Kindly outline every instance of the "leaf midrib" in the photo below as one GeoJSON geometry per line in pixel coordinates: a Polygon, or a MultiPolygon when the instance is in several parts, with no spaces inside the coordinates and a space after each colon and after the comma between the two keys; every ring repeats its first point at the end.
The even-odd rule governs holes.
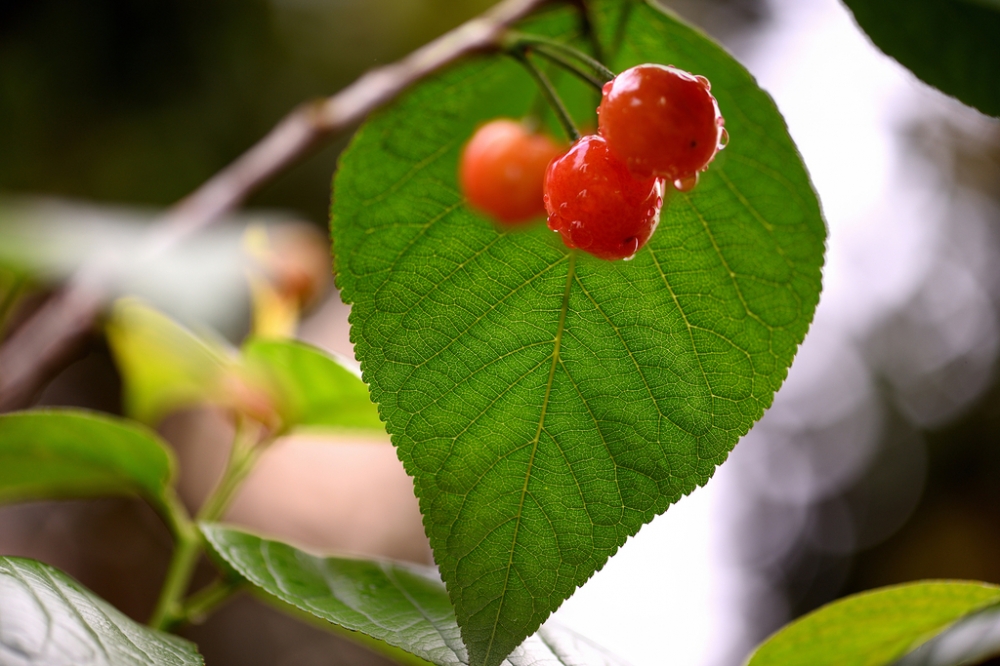
{"type": "Polygon", "coordinates": [[[484,657],[484,663],[488,664],[493,648],[500,617],[507,597],[507,593],[520,526],[522,522],[524,504],[532,474],[533,466],[545,420],[555,374],[560,362],[560,349],[567,316],[572,286],[575,276],[575,267],[577,252],[574,250],[569,253],[569,261],[559,320],[553,345],[552,360],[538,424],[532,443],[532,449],[520,495],[518,508],[515,517],[514,533],[511,540],[511,546],[503,583],[501,600],[498,606],[491,633],[484,657]]]}

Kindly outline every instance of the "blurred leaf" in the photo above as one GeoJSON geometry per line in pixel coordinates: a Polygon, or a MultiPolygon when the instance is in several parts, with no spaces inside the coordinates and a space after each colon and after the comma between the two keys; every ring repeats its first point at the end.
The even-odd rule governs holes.
{"type": "MultiPolygon", "coordinates": [[[[367,380],[407,471],[414,478],[427,530],[474,666],[495,666],[645,523],[706,481],[772,400],[810,323],[819,294],[825,230],[816,198],[798,153],[774,104],[741,65],[703,35],[649,5],[608,0],[592,3],[598,31],[607,47],[625,22],[615,70],[643,62],[669,63],[710,78],[732,139],[691,194],[675,193],[651,242],[630,262],[606,262],[570,253],[544,225],[505,234],[466,207],[456,182],[457,154],[478,123],[495,116],[523,116],[537,95],[529,76],[507,58],[477,58],[419,85],[393,106],[369,119],[343,156],[336,180],[332,223],[338,284],[351,308],[352,337],[367,380]]],[[[578,24],[572,12],[553,12],[529,29],[565,36],[578,24]]],[[[582,124],[594,120],[594,94],[575,102],[573,111],[582,124]]]]}
{"type": "Polygon", "coordinates": [[[268,280],[256,275],[249,275],[253,321],[252,330],[253,334],[265,338],[277,339],[293,337],[300,321],[301,309],[297,299],[287,297],[268,280]]]}
{"type": "MultiPolygon", "coordinates": [[[[439,666],[459,666],[469,664],[446,590],[433,569],[383,561],[314,556],[285,544],[216,525],[202,524],[201,529],[214,550],[249,581],[284,602],[344,628],[360,632],[405,650],[439,666]]],[[[612,666],[624,663],[574,633],[561,628],[544,627],[504,661],[507,666],[612,666]]]]}
{"type": "Polygon", "coordinates": [[[122,299],[116,302],[106,326],[107,338],[123,378],[124,406],[127,415],[146,423],[155,423],[172,410],[207,402],[218,395],[220,384],[228,368],[236,363],[221,344],[213,344],[195,335],[165,315],[135,299],[122,299]]]}
{"type": "Polygon", "coordinates": [[[172,454],[154,432],[130,422],[84,411],[47,409],[0,415],[0,500],[5,502],[49,498],[58,498],[139,493],[164,510],[172,498],[171,482],[175,465],[172,454]]]}
{"type": "Polygon", "coordinates": [[[974,582],[921,582],[880,589],[844,598],[821,608],[786,626],[761,645],[750,659],[748,666],[822,666],[826,664],[840,666],[878,666],[892,662],[961,618],[1000,601],[1000,587],[974,582]]]}
{"type": "Polygon", "coordinates": [[[911,70],[918,78],[989,115],[1000,116],[1000,47],[1000,4],[993,0],[844,0],[853,13],[858,23],[880,49],[911,70]]]}
{"type": "Polygon", "coordinates": [[[297,341],[256,338],[248,341],[243,348],[244,361],[252,371],[268,379],[276,397],[283,420],[291,426],[311,426],[329,428],[366,430],[383,436],[385,431],[376,407],[371,401],[367,387],[355,373],[348,369],[335,358],[312,346],[297,341]]]}
{"type": "Polygon", "coordinates": [[[893,666],[952,666],[956,664],[978,664],[986,662],[987,658],[1000,655],[1000,606],[994,605],[966,616],[949,626],[934,637],[895,662],[893,666]]]}
{"type": "Polygon", "coordinates": [[[153,424],[173,410],[198,405],[211,404],[231,408],[276,428],[313,427],[362,430],[384,435],[385,431],[366,387],[359,377],[331,356],[311,346],[296,341],[255,338],[245,343],[241,356],[213,338],[195,335],[161,313],[133,299],[117,301],[106,328],[109,342],[123,377],[126,411],[135,418],[153,424]]]}
{"type": "Polygon", "coordinates": [[[197,666],[204,663],[193,644],[181,638],[150,629],[131,620],[65,574],[45,564],[24,558],[0,557],[0,663],[13,665],[52,666],[84,665],[97,666],[197,666]]]}

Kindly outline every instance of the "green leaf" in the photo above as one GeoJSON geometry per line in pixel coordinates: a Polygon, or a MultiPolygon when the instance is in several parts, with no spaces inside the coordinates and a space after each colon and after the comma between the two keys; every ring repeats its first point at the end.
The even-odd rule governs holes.
{"type": "Polygon", "coordinates": [[[822,666],[826,664],[841,666],[877,666],[890,663],[934,636],[964,616],[1000,602],[1000,587],[974,582],[944,582],[938,581],[906,584],[863,593],[836,601],[813,612],[783,628],[761,645],[750,659],[748,666],[822,666]]]}
{"type": "Polygon", "coordinates": [[[123,378],[123,400],[126,414],[145,423],[154,424],[172,410],[208,402],[217,395],[225,372],[235,361],[222,344],[197,336],[162,313],[135,299],[122,299],[116,302],[105,328],[108,341],[123,378]]]}
{"type": "MultiPolygon", "coordinates": [[[[360,632],[408,652],[439,666],[462,666],[469,662],[446,590],[433,569],[393,562],[315,556],[280,542],[267,540],[247,533],[214,525],[201,524],[201,528],[212,548],[247,580],[281,601],[341,627],[360,632]]],[[[545,627],[502,663],[508,666],[568,666],[605,664],[611,666],[624,663],[574,633],[563,628],[545,627]]]]}
{"type": "Polygon", "coordinates": [[[171,482],[175,465],[172,454],[155,433],[134,423],[84,411],[47,409],[0,415],[0,500],[5,502],[35,499],[140,493],[163,511],[172,500],[171,482]]]}
{"type": "Polygon", "coordinates": [[[0,663],[40,666],[65,666],[71,664],[85,664],[95,666],[196,666],[205,663],[192,643],[177,637],[154,630],[134,622],[65,574],[45,564],[24,558],[0,557],[0,663]]]}
{"type": "Polygon", "coordinates": [[[243,354],[246,365],[269,379],[279,403],[279,408],[285,423],[298,426],[361,430],[384,436],[385,430],[377,411],[369,396],[367,387],[358,376],[335,358],[316,348],[303,343],[288,340],[252,339],[243,346],[243,354]]]}
{"type": "Polygon", "coordinates": [[[880,49],[909,69],[920,79],[989,115],[1000,116],[1000,48],[1000,4],[995,0],[844,0],[860,26],[880,49]]]}
{"type": "MultiPolygon", "coordinates": [[[[370,389],[408,473],[413,476],[428,534],[474,666],[495,666],[645,523],[706,481],[771,402],[813,317],[819,293],[825,230],[814,191],[778,110],[745,69],[703,35],[646,4],[610,1],[591,3],[605,48],[619,34],[624,37],[614,70],[647,61],[671,64],[710,78],[732,139],[691,194],[675,193],[651,242],[630,262],[608,262],[569,253],[544,224],[506,234],[464,206],[456,181],[458,151],[479,122],[494,116],[522,116],[537,95],[529,76],[508,58],[475,59],[426,82],[365,124],[342,157],[335,185],[332,223],[338,284],[351,308],[352,339],[370,389]]],[[[530,29],[564,37],[579,24],[572,12],[555,12],[530,29]]],[[[574,97],[577,120],[594,123],[594,94],[574,97]]]]}

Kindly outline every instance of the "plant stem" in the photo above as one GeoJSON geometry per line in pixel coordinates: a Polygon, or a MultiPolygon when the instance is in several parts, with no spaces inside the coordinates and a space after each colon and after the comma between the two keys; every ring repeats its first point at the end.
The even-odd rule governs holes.
{"type": "Polygon", "coordinates": [[[171,514],[176,543],[166,577],[155,609],[148,625],[155,629],[168,630],[173,623],[180,610],[180,600],[189,585],[191,576],[201,550],[201,536],[194,523],[185,517],[179,521],[172,510],[171,514]]]}
{"type": "Polygon", "coordinates": [[[552,108],[571,141],[578,141],[581,135],[564,104],[548,78],[534,63],[530,61],[524,52],[512,52],[511,55],[523,65],[536,81],[540,89],[552,108]]]}
{"type": "Polygon", "coordinates": [[[227,464],[219,483],[201,507],[194,522],[187,518],[186,513],[176,500],[167,502],[168,516],[177,541],[161,594],[149,624],[152,628],[167,631],[190,615],[182,600],[189,587],[194,570],[203,547],[203,540],[196,522],[216,520],[222,515],[242,482],[250,472],[259,455],[261,448],[258,444],[261,427],[252,427],[240,416],[227,464]]]}

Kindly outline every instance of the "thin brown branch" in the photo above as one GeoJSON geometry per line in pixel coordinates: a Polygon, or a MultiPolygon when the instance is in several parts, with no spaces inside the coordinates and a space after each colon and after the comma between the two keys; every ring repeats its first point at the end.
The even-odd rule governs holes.
{"type": "MultiPolygon", "coordinates": [[[[240,157],[166,212],[152,227],[144,251],[128,262],[143,261],[166,251],[194,233],[209,226],[240,206],[253,192],[327,140],[358,125],[369,113],[390,101],[414,83],[470,53],[497,48],[502,35],[511,25],[551,0],[505,0],[491,10],[431,42],[397,62],[369,72],[333,96],[299,107],[283,119],[273,130],[240,157]]],[[[108,292],[125,268],[125,262],[106,257],[92,260],[10,337],[0,349],[0,412],[28,406],[40,389],[76,356],[91,337],[108,292]]]]}

